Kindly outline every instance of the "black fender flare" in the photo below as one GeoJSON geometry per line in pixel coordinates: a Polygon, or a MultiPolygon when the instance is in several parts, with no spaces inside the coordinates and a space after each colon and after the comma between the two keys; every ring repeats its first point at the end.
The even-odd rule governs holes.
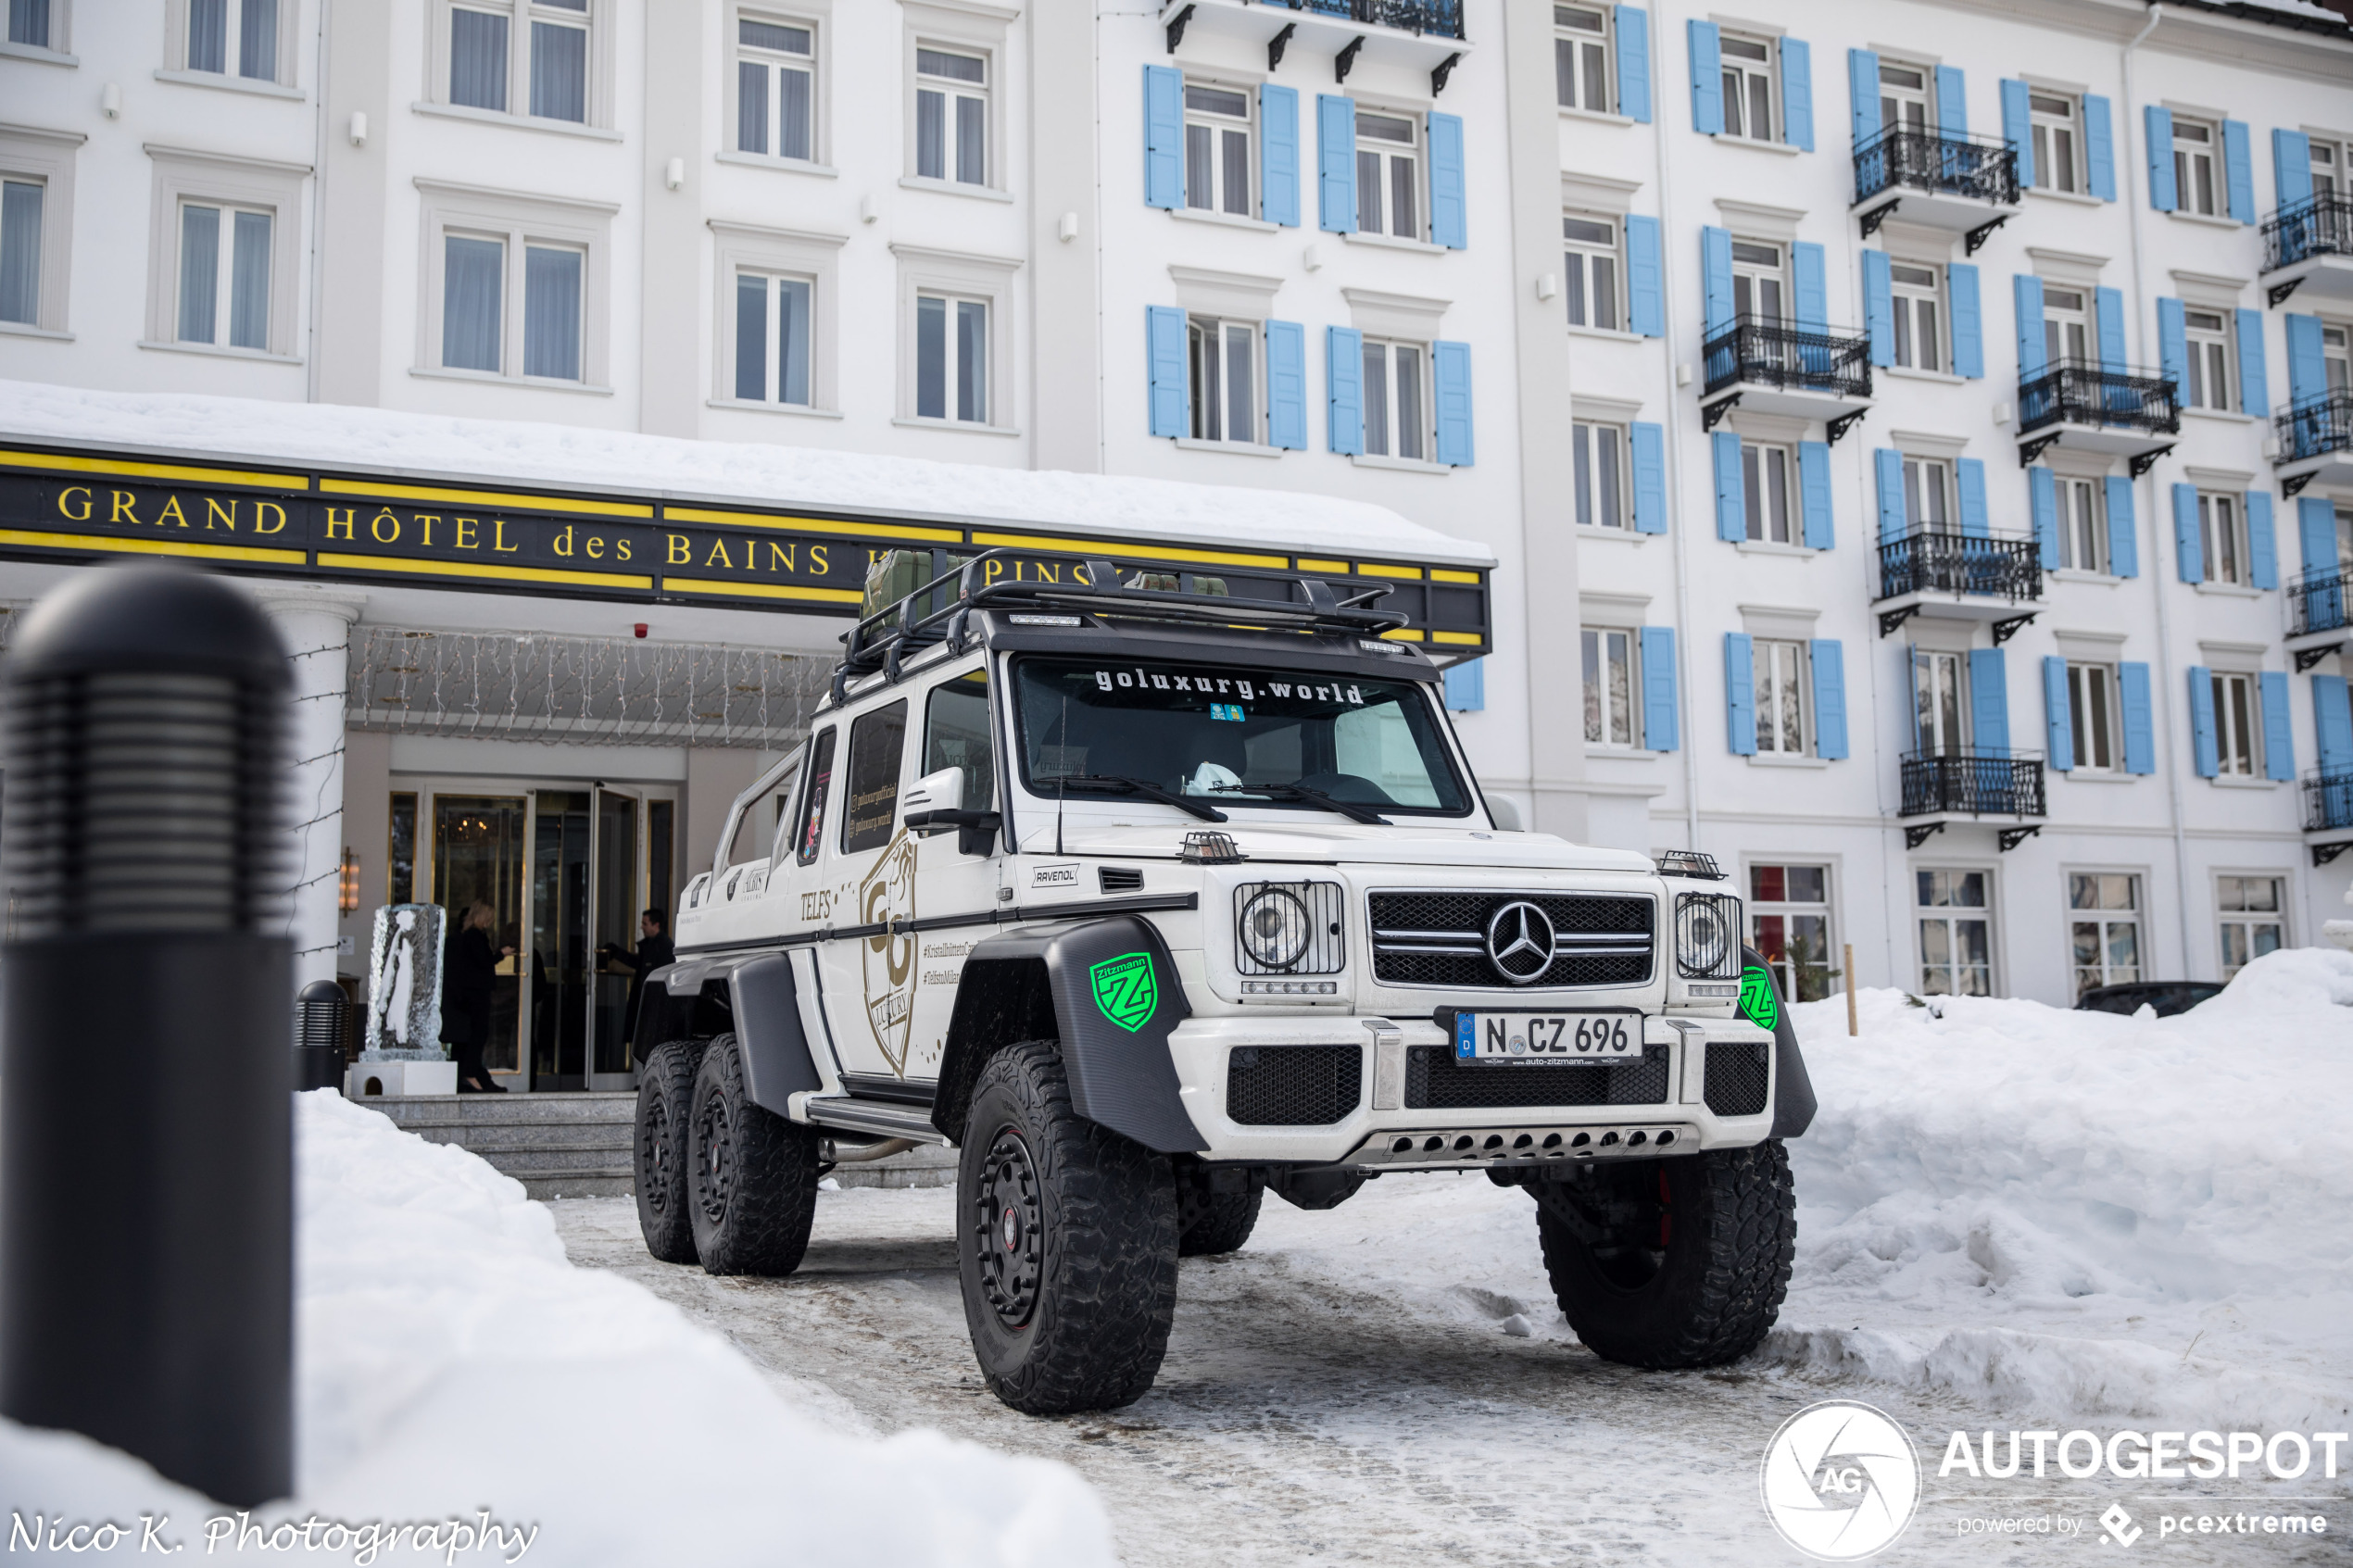
{"type": "Polygon", "coordinates": [[[648,1032],[649,1037],[663,1040],[689,1035],[734,1033],[751,1102],[778,1115],[788,1115],[791,1095],[820,1090],[823,1083],[804,1033],[790,958],[774,952],[727,960],[683,961],[648,974],[641,1017],[654,1020],[660,1005],[659,1028],[648,1032]]]}
{"type": "Polygon", "coordinates": [[[1763,954],[1752,947],[1744,947],[1739,1017],[1771,1030],[1775,1037],[1773,1123],[1768,1136],[1777,1139],[1793,1138],[1806,1132],[1818,1110],[1818,1102],[1784,997],[1763,954]]]}
{"type": "Polygon", "coordinates": [[[1136,915],[1118,915],[1083,922],[1030,927],[984,939],[966,959],[948,1034],[932,1123],[951,1142],[962,1142],[972,1087],[988,1058],[1000,1046],[1049,1035],[1057,1039],[1077,1113],[1161,1153],[1202,1152],[1209,1148],[1185,1109],[1169,1047],[1170,1034],[1191,1013],[1166,943],[1154,924],[1136,915]]]}

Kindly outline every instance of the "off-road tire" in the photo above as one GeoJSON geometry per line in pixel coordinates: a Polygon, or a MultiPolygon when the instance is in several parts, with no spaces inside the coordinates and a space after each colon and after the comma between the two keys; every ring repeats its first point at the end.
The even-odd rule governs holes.
{"type": "Polygon", "coordinates": [[[1208,1189],[1205,1173],[1197,1168],[1177,1173],[1180,1234],[1178,1247],[1179,1257],[1217,1256],[1239,1250],[1249,1240],[1259,1216],[1265,1188],[1253,1182],[1240,1194],[1214,1193],[1208,1189]]]}
{"type": "Polygon", "coordinates": [[[816,1134],[751,1102],[734,1035],[721,1035],[711,1043],[696,1078],[688,1120],[688,1203],[695,1252],[710,1274],[778,1276],[790,1274],[801,1262],[813,1220],[819,1174],[816,1134]]]}
{"type": "Polygon", "coordinates": [[[709,1041],[685,1038],[658,1046],[642,1063],[633,1137],[634,1188],[641,1232],[650,1256],[666,1262],[690,1265],[698,1261],[690,1215],[689,1154],[686,1133],[692,1090],[709,1041]]]}
{"type": "Polygon", "coordinates": [[[1567,1223],[1539,1204],[1539,1233],[1549,1277],[1565,1317],[1584,1345],[1605,1360],[1652,1369],[1686,1369],[1728,1363],[1755,1348],[1774,1323],[1791,1274],[1795,1232],[1793,1190],[1784,1144],[1769,1139],[1752,1148],[1597,1168],[1592,1173],[1601,1192],[1640,1204],[1639,1235],[1613,1233],[1600,1249],[1579,1238],[1567,1223]]]}
{"type": "Polygon", "coordinates": [[[1118,1408],[1135,1401],[1151,1387],[1163,1359],[1173,1319],[1178,1239],[1176,1187],[1166,1158],[1076,1114],[1056,1043],[1041,1039],[1006,1047],[988,1060],[974,1086],[958,1171],[958,1270],[972,1343],[987,1385],[1008,1407],[1042,1415],[1118,1408]]]}

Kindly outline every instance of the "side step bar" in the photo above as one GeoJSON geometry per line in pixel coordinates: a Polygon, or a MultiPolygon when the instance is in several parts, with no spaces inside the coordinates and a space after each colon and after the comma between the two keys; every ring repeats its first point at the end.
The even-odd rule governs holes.
{"type": "Polygon", "coordinates": [[[802,1101],[802,1111],[807,1120],[818,1125],[923,1143],[945,1145],[949,1140],[932,1124],[927,1110],[917,1107],[838,1097],[812,1097],[802,1101]]]}

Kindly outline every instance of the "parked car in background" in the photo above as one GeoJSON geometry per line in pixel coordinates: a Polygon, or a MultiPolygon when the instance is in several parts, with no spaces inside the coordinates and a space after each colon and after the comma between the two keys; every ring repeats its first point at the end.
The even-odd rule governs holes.
{"type": "Polygon", "coordinates": [[[2166,1017],[2183,1014],[2225,989],[2222,984],[2182,981],[2126,983],[2091,988],[2079,997],[2077,1010],[2098,1010],[2130,1016],[2145,1004],[2152,1007],[2158,1016],[2166,1017]]]}

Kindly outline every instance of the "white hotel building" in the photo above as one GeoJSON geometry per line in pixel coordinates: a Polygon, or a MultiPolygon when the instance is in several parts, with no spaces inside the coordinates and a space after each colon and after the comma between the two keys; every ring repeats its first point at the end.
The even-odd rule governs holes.
{"type": "MultiPolygon", "coordinates": [[[[14,389],[0,450],[29,488],[0,515],[0,598],[20,603],[110,550],[30,518],[79,472],[260,483],[304,455],[186,394],[324,406],[306,427],[373,481],[294,476],[296,493],[533,504],[478,425],[464,463],[401,460],[400,414],[570,427],[603,469],[676,461],[658,437],[1048,472],[1335,497],[1407,519],[1347,552],[1307,536],[1255,540],[1283,569],[1389,576],[1438,654],[1466,655],[1448,689],[1484,782],[1545,829],[1643,850],[1695,845],[1735,870],[1763,945],[1813,994],[1848,943],[1862,983],[2066,1000],[2108,980],[2224,978],[2252,953],[2310,940],[2353,879],[2353,647],[2342,576],[2353,559],[2353,29],[2308,0],[1796,0],[1743,13],[1566,0],[7,0],[0,90],[0,374],[14,389]]],[[[533,940],[591,871],[595,913],[543,950],[626,934],[637,900],[672,898],[763,750],[792,743],[805,690],[726,660],[831,647],[841,589],[791,588],[768,600],[547,592],[321,550],[247,562],[300,649],[349,664],[346,713],[319,731],[354,880],[342,936],[387,897],[491,897],[533,940]],[[516,687],[554,642],[587,671],[673,646],[670,679],[759,693],[759,716],[648,724],[612,706],[537,734],[397,695],[468,659],[516,687]]],[[[613,985],[584,977],[583,1003],[515,999],[516,1068],[613,985]]],[[[978,546],[948,470],[931,505],[860,511],[978,546]]],[[[602,506],[545,503],[561,515],[687,515],[655,480],[602,506]]],[[[626,1070],[580,1041],[539,1087],[626,1070]]],[[[1239,560],[1210,502],[1192,548],[1239,560]]],[[[327,953],[338,913],[317,903],[301,945],[327,953]]]]}

